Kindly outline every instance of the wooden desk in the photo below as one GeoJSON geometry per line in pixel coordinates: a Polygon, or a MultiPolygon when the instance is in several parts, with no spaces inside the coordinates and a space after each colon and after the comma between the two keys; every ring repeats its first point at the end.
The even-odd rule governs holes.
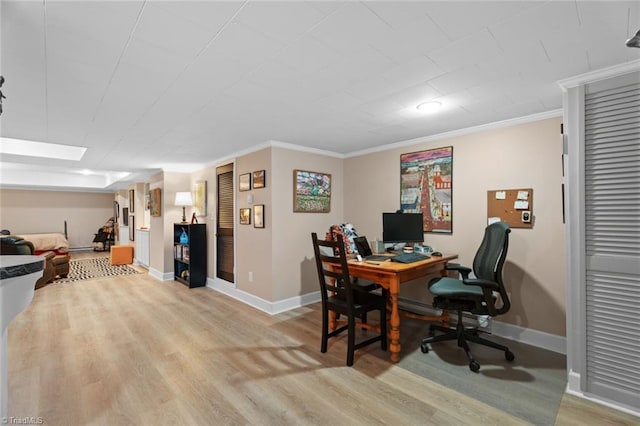
{"type": "Polygon", "coordinates": [[[433,256],[426,260],[407,264],[388,261],[383,262],[378,265],[352,260],[348,261],[350,276],[370,280],[377,283],[389,290],[389,302],[390,312],[389,321],[390,357],[392,362],[398,362],[400,358],[400,315],[398,305],[398,298],[400,291],[400,284],[436,273],[446,275],[445,267],[449,261],[457,258],[457,254],[445,254],[440,257],[433,256]]]}

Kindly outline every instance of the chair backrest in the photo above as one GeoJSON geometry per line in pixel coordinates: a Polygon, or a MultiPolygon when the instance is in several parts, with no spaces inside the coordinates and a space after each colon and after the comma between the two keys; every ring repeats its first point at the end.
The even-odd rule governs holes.
{"type": "Polygon", "coordinates": [[[353,306],[351,287],[346,252],[341,234],[337,235],[335,240],[319,240],[316,233],[312,233],[312,238],[323,305],[327,300],[329,294],[335,294],[347,301],[349,306],[353,306]],[[333,268],[328,267],[325,262],[337,266],[333,268]]]}
{"type": "Polygon", "coordinates": [[[510,307],[510,302],[502,278],[502,269],[507,256],[510,228],[506,222],[496,222],[486,227],[483,239],[474,258],[473,265],[473,270],[476,277],[482,279],[493,281],[499,284],[499,291],[502,301],[502,306],[496,310],[496,314],[501,314],[508,311],[510,307]]]}

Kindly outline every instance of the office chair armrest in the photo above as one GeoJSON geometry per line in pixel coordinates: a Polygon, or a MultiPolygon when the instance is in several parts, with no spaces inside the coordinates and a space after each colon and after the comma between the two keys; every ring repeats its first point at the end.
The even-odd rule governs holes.
{"type": "Polygon", "coordinates": [[[462,280],[465,285],[470,285],[479,286],[484,288],[488,288],[492,290],[499,291],[499,284],[493,281],[481,279],[475,279],[477,278],[468,279],[466,278],[462,280]]]}
{"type": "Polygon", "coordinates": [[[472,269],[461,265],[456,263],[448,263],[445,268],[447,270],[457,271],[462,275],[464,279],[467,279],[472,271],[472,269]]]}

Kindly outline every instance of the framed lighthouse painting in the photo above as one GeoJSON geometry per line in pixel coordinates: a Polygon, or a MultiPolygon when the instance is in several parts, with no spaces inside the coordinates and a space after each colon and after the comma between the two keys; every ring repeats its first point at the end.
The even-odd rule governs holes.
{"type": "Polygon", "coordinates": [[[453,146],[401,154],[400,161],[401,208],[403,212],[412,213],[423,213],[423,231],[431,233],[452,233],[452,184],[453,146]]]}

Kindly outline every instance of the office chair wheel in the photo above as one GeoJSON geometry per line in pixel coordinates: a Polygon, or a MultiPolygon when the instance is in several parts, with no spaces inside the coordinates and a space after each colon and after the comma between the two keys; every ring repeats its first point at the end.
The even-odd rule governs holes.
{"type": "Polygon", "coordinates": [[[505,359],[508,361],[513,361],[515,359],[515,355],[510,351],[508,349],[505,353],[505,359]]]}
{"type": "Polygon", "coordinates": [[[469,363],[469,367],[472,372],[478,372],[480,369],[480,365],[477,361],[473,360],[469,363]]]}
{"type": "Polygon", "coordinates": [[[422,343],[421,346],[421,352],[425,354],[429,352],[429,351],[428,347],[426,343],[422,343]]]}

